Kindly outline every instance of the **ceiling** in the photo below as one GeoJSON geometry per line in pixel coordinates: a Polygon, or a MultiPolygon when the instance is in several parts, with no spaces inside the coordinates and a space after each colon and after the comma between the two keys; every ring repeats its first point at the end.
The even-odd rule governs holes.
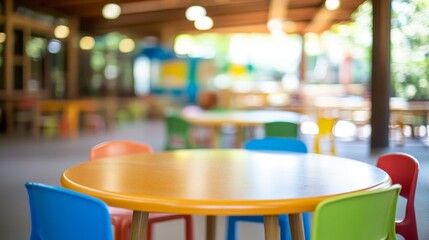
{"type": "Polygon", "coordinates": [[[291,33],[322,32],[330,28],[333,24],[350,20],[351,15],[364,0],[341,0],[341,4],[339,9],[331,11],[324,8],[324,0],[198,0],[67,0],[15,0],[15,5],[22,5],[32,9],[57,15],[74,16],[80,20],[80,27],[82,31],[94,34],[103,34],[113,31],[117,31],[134,37],[153,36],[159,37],[181,33],[196,33],[193,23],[185,20],[185,11],[188,6],[197,4],[205,7],[208,15],[214,20],[214,26],[209,32],[229,33],[238,32],[267,32],[266,24],[269,18],[281,18],[284,22],[283,28],[286,32],[291,33]],[[114,2],[121,6],[122,12],[119,18],[112,20],[104,19],[101,14],[104,4],[114,2]]]}

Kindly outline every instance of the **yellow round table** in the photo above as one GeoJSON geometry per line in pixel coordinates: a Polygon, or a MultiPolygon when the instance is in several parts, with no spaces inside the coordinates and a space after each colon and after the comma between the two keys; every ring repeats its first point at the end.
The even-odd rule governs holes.
{"type": "Polygon", "coordinates": [[[227,124],[238,126],[257,126],[261,125],[265,123],[276,121],[284,121],[291,122],[299,124],[302,116],[301,114],[295,112],[276,110],[202,110],[198,111],[186,111],[181,114],[186,120],[195,125],[214,126],[221,126],[227,124]]]}
{"type": "Polygon", "coordinates": [[[158,212],[207,215],[209,220],[208,239],[213,239],[214,215],[265,215],[265,239],[279,239],[277,219],[278,214],[289,214],[293,239],[303,239],[302,219],[300,213],[314,210],[318,203],[332,196],[364,190],[381,188],[390,185],[390,178],[385,172],[371,165],[359,161],[327,155],[262,152],[237,149],[199,149],[197,150],[180,150],[150,154],[133,155],[109,158],[102,161],[88,161],[65,170],[61,179],[62,185],[67,188],[99,198],[111,206],[134,209],[132,232],[132,239],[146,239],[147,212],[158,212]]]}
{"type": "Polygon", "coordinates": [[[244,134],[244,128],[255,128],[261,126],[269,122],[282,121],[300,124],[302,116],[301,114],[294,112],[278,110],[194,110],[182,110],[182,117],[196,127],[207,127],[213,130],[212,138],[213,136],[212,147],[218,148],[220,143],[220,137],[221,127],[228,125],[237,128],[235,147],[241,148],[242,143],[246,141],[244,134]]]}

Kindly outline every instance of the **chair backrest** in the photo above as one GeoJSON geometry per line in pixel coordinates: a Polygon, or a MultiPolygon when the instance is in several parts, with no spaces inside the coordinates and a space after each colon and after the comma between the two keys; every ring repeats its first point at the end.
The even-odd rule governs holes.
{"type": "Polygon", "coordinates": [[[112,240],[111,220],[105,203],[95,198],[63,188],[36,183],[28,182],[25,185],[29,198],[32,228],[30,240],[74,240],[78,239],[85,240],[112,240]]]}
{"type": "Polygon", "coordinates": [[[179,116],[175,115],[166,115],[166,128],[167,132],[165,148],[166,150],[191,148],[190,136],[191,124],[187,121],[179,116]]]}
{"type": "Polygon", "coordinates": [[[417,181],[419,170],[419,164],[417,159],[410,155],[405,153],[388,153],[380,156],[377,161],[376,166],[387,172],[391,178],[393,184],[400,184],[402,187],[400,194],[403,197],[407,199],[404,219],[397,222],[396,231],[407,239],[418,239],[418,235],[414,203],[417,181]]]}
{"type": "Polygon", "coordinates": [[[395,230],[395,222],[396,206],[401,186],[399,185],[394,185],[389,188],[356,192],[331,198],[320,203],[315,210],[313,221],[312,235],[311,240],[340,240],[385,239],[389,240],[396,239],[395,230]]]}
{"type": "Polygon", "coordinates": [[[332,135],[335,124],[337,120],[338,119],[334,118],[320,117],[319,119],[318,117],[317,124],[319,129],[318,134],[319,136],[326,135],[332,135]]]}
{"type": "Polygon", "coordinates": [[[269,122],[264,124],[264,127],[265,137],[281,137],[298,138],[299,132],[299,127],[297,123],[278,121],[274,121],[276,122],[269,122]]]}
{"type": "Polygon", "coordinates": [[[153,153],[152,147],[144,143],[136,142],[132,141],[118,140],[111,141],[106,141],[98,144],[92,147],[90,151],[90,160],[94,160],[106,157],[110,157],[123,155],[130,154],[149,153],[153,153]]]}
{"type": "Polygon", "coordinates": [[[303,153],[307,153],[308,151],[307,147],[304,142],[298,139],[293,138],[277,137],[267,137],[263,138],[257,139],[252,139],[244,143],[244,148],[250,150],[276,151],[286,151],[303,153]]]}
{"type": "Polygon", "coordinates": [[[419,169],[419,164],[417,160],[412,156],[408,154],[402,153],[387,153],[379,157],[377,161],[376,166],[382,169],[388,173],[392,180],[392,184],[400,184],[402,187],[400,195],[408,199],[408,201],[414,203],[414,199],[419,169]]]}

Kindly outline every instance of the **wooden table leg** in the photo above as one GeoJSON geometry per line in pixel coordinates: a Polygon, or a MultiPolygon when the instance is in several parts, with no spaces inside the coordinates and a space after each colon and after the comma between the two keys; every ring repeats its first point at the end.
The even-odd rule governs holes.
{"type": "Polygon", "coordinates": [[[137,211],[133,211],[133,216],[131,230],[131,240],[147,240],[147,236],[148,218],[148,212],[137,211]]]}
{"type": "Polygon", "coordinates": [[[212,140],[211,147],[214,148],[222,148],[222,136],[221,127],[219,126],[213,126],[211,130],[212,130],[212,140]]]}
{"type": "Polygon", "coordinates": [[[265,240],[279,240],[280,238],[279,227],[278,220],[278,216],[276,215],[267,215],[265,216],[264,217],[264,224],[265,236],[265,240]]]}
{"type": "Polygon", "coordinates": [[[290,227],[292,239],[295,240],[303,240],[305,239],[303,225],[302,214],[298,213],[296,214],[288,214],[290,227]]]}
{"type": "Polygon", "coordinates": [[[216,216],[206,216],[206,240],[215,240],[216,238],[216,216]]]}
{"type": "Polygon", "coordinates": [[[69,137],[72,139],[76,139],[78,135],[79,129],[79,109],[77,105],[72,103],[69,103],[66,107],[65,113],[69,126],[69,137]]]}

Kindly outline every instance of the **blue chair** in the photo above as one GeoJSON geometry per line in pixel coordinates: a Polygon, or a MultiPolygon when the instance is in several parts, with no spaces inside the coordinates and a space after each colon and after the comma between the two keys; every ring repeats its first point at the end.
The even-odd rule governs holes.
{"type": "Polygon", "coordinates": [[[32,228],[31,233],[30,240],[112,240],[112,231],[110,217],[105,203],[95,198],[63,188],[36,183],[28,182],[25,185],[29,198],[32,228]]]}
{"type": "MultiPolygon", "coordinates": [[[[265,137],[267,138],[256,139],[252,139],[244,143],[244,148],[249,150],[268,151],[285,151],[301,153],[308,153],[308,150],[304,142],[300,140],[292,138],[274,137],[265,137]]],[[[237,240],[237,222],[244,222],[263,223],[264,221],[263,216],[227,216],[227,240],[237,240]]],[[[290,240],[291,238],[288,215],[279,215],[280,235],[280,240],[290,240]]],[[[310,239],[311,234],[310,217],[309,213],[303,213],[303,219],[305,234],[305,239],[310,239]]]]}
{"type": "Polygon", "coordinates": [[[306,144],[300,140],[292,138],[276,137],[266,137],[264,138],[256,139],[252,139],[244,143],[244,148],[249,150],[272,151],[286,151],[302,153],[308,153],[308,150],[306,144]]]}

